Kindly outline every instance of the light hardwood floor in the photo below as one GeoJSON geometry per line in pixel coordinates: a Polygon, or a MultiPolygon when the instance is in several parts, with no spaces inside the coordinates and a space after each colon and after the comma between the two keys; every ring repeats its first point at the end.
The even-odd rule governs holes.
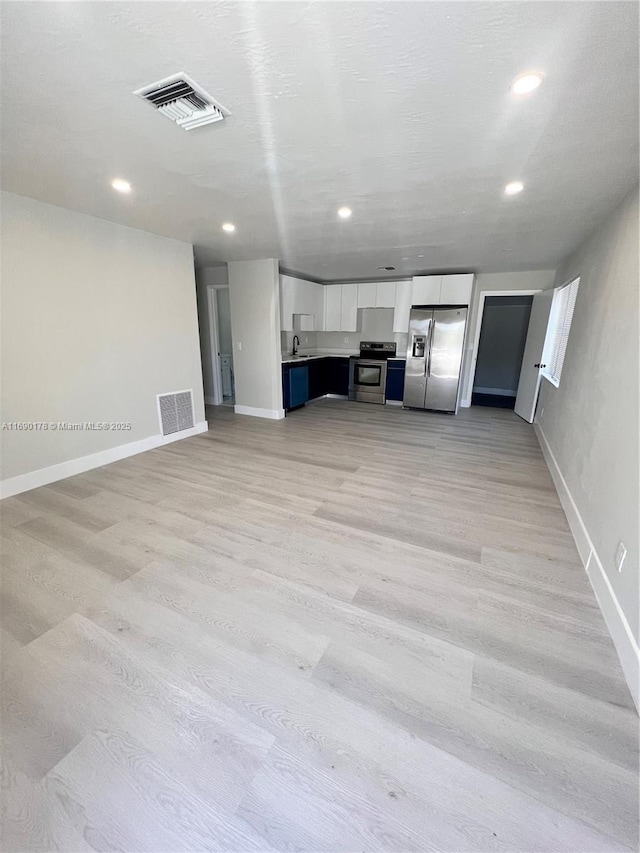
{"type": "Polygon", "coordinates": [[[210,410],[210,432],[4,501],[1,505],[4,577],[2,586],[4,850],[233,851],[612,851],[637,849],[638,719],[531,427],[506,410],[470,409],[455,417],[324,400],[277,422],[236,416],[228,409],[210,410]]]}

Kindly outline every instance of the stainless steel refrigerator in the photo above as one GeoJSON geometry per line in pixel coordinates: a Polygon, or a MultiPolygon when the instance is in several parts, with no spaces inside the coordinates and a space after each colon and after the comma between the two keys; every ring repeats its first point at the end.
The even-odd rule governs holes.
{"type": "Polygon", "coordinates": [[[467,317],[467,306],[421,306],[411,308],[410,318],[403,405],[407,407],[440,411],[452,413],[456,412],[467,317]]]}

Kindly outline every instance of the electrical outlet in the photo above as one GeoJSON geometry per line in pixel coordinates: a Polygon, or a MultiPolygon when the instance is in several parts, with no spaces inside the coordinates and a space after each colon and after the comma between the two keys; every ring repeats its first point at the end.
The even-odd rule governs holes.
{"type": "Polygon", "coordinates": [[[346,335],[343,339],[343,343],[347,344],[349,343],[349,339],[346,335]]]}
{"type": "Polygon", "coordinates": [[[239,340],[237,343],[237,350],[240,351],[242,350],[242,344],[239,340]]]}
{"type": "Polygon", "coordinates": [[[304,336],[304,344],[307,345],[309,341],[308,336],[304,336]]]}
{"type": "Polygon", "coordinates": [[[544,413],[544,406],[540,411],[540,416],[539,414],[540,419],[541,419],[544,413]]]}
{"type": "Polygon", "coordinates": [[[617,547],[615,558],[615,565],[618,572],[622,572],[624,562],[627,555],[627,549],[621,541],[617,547]]]}

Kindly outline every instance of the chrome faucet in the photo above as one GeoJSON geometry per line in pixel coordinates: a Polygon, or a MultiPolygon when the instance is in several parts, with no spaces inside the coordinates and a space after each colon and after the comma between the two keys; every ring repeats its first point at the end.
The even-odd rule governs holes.
{"type": "Polygon", "coordinates": [[[292,356],[296,356],[297,352],[297,348],[300,344],[300,340],[298,336],[294,334],[292,344],[292,356]]]}

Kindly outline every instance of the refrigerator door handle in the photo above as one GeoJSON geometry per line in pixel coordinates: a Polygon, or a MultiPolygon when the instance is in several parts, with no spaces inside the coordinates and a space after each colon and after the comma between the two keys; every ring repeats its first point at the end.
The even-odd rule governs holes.
{"type": "Polygon", "coordinates": [[[430,328],[428,344],[427,350],[428,348],[426,363],[426,367],[425,374],[428,379],[431,374],[431,355],[432,349],[433,335],[435,322],[433,319],[430,324],[430,328]]]}

